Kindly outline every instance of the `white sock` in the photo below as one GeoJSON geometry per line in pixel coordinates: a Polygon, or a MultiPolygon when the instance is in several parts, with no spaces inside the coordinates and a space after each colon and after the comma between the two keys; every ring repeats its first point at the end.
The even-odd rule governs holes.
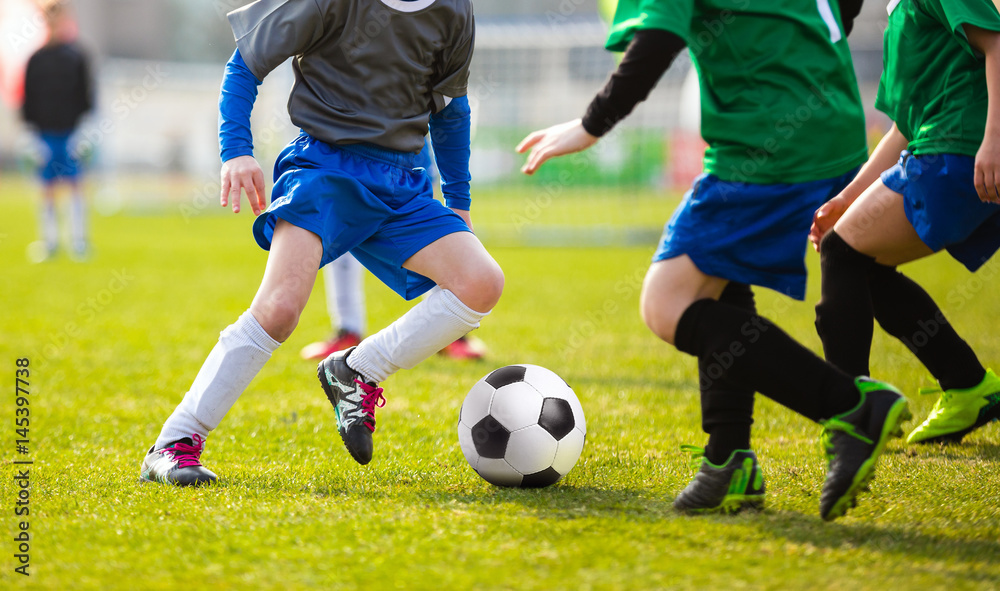
{"type": "Polygon", "coordinates": [[[204,438],[217,427],[226,414],[280,344],[270,337],[248,310],[241,315],[237,321],[221,332],[219,340],[208,356],[183,400],[164,424],[154,447],[159,449],[174,441],[197,434],[204,438]]]}
{"type": "Polygon", "coordinates": [[[54,201],[45,201],[43,205],[43,234],[46,245],[49,250],[53,251],[58,247],[59,241],[59,229],[56,209],[54,201]]]}
{"type": "Polygon", "coordinates": [[[381,382],[400,369],[409,369],[472,330],[479,327],[479,322],[490,312],[478,312],[466,306],[450,290],[437,290],[389,326],[364,340],[348,359],[348,365],[370,381],[381,382]]]}
{"type": "Polygon", "coordinates": [[[74,249],[81,252],[87,248],[86,221],[86,211],[83,196],[79,191],[74,191],[71,200],[71,233],[74,249]]]}
{"type": "Polygon", "coordinates": [[[334,330],[345,330],[362,336],[366,329],[364,285],[364,268],[359,261],[349,253],[346,253],[323,268],[323,272],[328,311],[331,319],[331,324],[334,330]]]}

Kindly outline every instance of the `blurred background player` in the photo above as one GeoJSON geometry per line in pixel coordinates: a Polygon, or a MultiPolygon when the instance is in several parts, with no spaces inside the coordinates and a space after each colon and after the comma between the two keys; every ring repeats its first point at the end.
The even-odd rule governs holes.
{"type": "Polygon", "coordinates": [[[90,70],[87,56],[76,43],[77,29],[67,2],[56,0],[42,4],[49,35],[47,43],[32,55],[28,62],[25,73],[22,115],[25,121],[36,130],[43,147],[43,160],[39,173],[43,184],[41,226],[43,243],[29,249],[29,257],[37,262],[53,256],[58,249],[60,238],[56,201],[57,186],[61,183],[67,184],[70,190],[70,255],[77,259],[85,258],[89,249],[85,204],[81,184],[81,170],[72,140],[81,118],[94,106],[90,70]]]}
{"type": "MultiPolygon", "coordinates": [[[[366,333],[366,317],[364,279],[364,267],[353,255],[348,252],[322,269],[327,308],[332,328],[331,336],[327,340],[315,342],[305,346],[299,354],[309,361],[323,359],[336,352],[358,345],[366,333]]],[[[441,350],[439,354],[456,359],[481,359],[487,350],[482,340],[470,334],[461,337],[441,350]]],[[[438,176],[430,142],[426,140],[417,165],[426,169],[436,181],[438,176]]],[[[440,288],[434,287],[428,295],[440,288]]]]}
{"type": "Polygon", "coordinates": [[[621,0],[606,47],[627,50],[621,63],[582,118],[531,134],[516,149],[531,152],[522,170],[531,175],[549,158],[588,149],[645,98],[679,52],[687,45],[700,75],[702,134],[710,146],[704,158],[705,174],[698,178],[665,228],[658,251],[646,275],[640,303],[645,323],[659,338],[698,358],[704,428],[709,434],[708,449],[695,451],[700,468],[693,481],[675,498],[674,507],[685,512],[732,511],[764,504],[763,473],[749,444],[755,391],[822,425],[829,465],[820,500],[820,516],[826,521],[843,515],[866,485],[887,442],[908,414],[906,401],[891,385],[848,375],[815,355],[757,312],[750,284],[768,287],[795,298],[804,300],[806,283],[805,252],[809,224],[815,209],[848,184],[867,155],[863,110],[846,39],[852,21],[841,22],[838,9],[826,2],[766,0],[744,10],[734,8],[725,24],[718,20],[717,9],[700,0],[621,0]],[[780,47],[759,45],[763,38],[783,40],[780,47]],[[805,108],[808,116],[794,115],[805,108]]]}
{"type": "Polygon", "coordinates": [[[972,272],[982,267],[1000,246],[1000,14],[990,0],[902,0],[892,3],[884,39],[884,69],[875,105],[896,122],[851,184],[817,211],[810,238],[821,252],[822,298],[816,308],[816,324],[828,360],[849,373],[868,375],[874,317],[885,330],[902,341],[934,376],[943,392],[927,419],[909,435],[908,442],[958,442],[970,431],[1000,418],[1000,377],[983,367],[973,350],[957,333],[925,289],[896,270],[896,266],[946,250],[972,272]]]}
{"type": "Polygon", "coordinates": [[[473,9],[469,0],[426,0],[379,2],[352,0],[260,0],[228,14],[238,47],[226,66],[219,105],[222,176],[221,204],[238,213],[243,190],[256,216],[252,229],[258,245],[269,251],[264,277],[249,309],[223,331],[184,398],[165,423],[140,466],[143,480],[189,486],[217,480],[200,462],[204,442],[280,344],[291,335],[310,296],[318,269],[349,251],[388,286],[408,300],[441,286],[386,328],[364,339],[359,345],[333,354],[320,363],[316,375],[334,410],[340,438],[353,459],[362,465],[372,461],[376,409],[387,403],[379,384],[399,370],[411,368],[479,325],[498,302],[503,286],[503,272],[472,232],[469,164],[471,115],[467,94],[474,39],[473,9]],[[303,132],[283,150],[275,165],[272,201],[264,212],[264,174],[253,156],[250,117],[262,79],[291,57],[296,79],[288,103],[289,116],[303,132]],[[417,162],[429,130],[437,151],[445,204],[435,200],[430,175],[417,162]],[[364,23],[381,23],[375,34],[364,23]]]}

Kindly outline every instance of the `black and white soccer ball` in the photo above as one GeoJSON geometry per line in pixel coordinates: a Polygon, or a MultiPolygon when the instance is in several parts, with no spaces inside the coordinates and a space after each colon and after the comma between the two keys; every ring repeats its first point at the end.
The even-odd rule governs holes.
{"type": "Polygon", "coordinates": [[[463,402],[458,427],[458,437],[462,451],[473,469],[488,482],[501,486],[533,488],[551,485],[569,472],[577,462],[585,443],[586,425],[583,410],[578,398],[568,384],[552,371],[539,366],[523,364],[503,367],[493,371],[474,385],[463,402]]]}

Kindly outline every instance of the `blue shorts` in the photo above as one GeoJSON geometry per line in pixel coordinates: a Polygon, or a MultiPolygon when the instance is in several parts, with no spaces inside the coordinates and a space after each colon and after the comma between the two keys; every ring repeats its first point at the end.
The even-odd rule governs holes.
{"type": "Polygon", "coordinates": [[[320,236],[323,247],[321,267],[349,251],[381,281],[408,300],[417,297],[435,285],[431,279],[403,268],[402,264],[417,252],[445,235],[469,230],[463,219],[434,198],[430,174],[418,166],[417,155],[392,151],[368,144],[331,145],[302,134],[283,150],[276,161],[271,205],[254,221],[253,230],[256,241],[264,250],[269,250],[277,217],[320,236]]]}
{"type": "Polygon", "coordinates": [[[77,161],[70,150],[69,143],[71,132],[59,133],[52,133],[44,132],[39,134],[45,148],[44,163],[41,167],[39,173],[43,181],[48,182],[61,178],[75,180],[79,175],[79,166],[77,161]]]}
{"type": "Polygon", "coordinates": [[[889,189],[903,195],[905,215],[923,242],[935,252],[945,249],[971,271],[978,270],[1000,247],[1000,205],[981,201],[974,185],[974,157],[950,154],[939,154],[915,156],[904,150],[898,163],[881,174],[882,183],[889,189]]]}
{"type": "Polygon", "coordinates": [[[840,192],[855,176],[857,169],[838,177],[795,184],[758,184],[724,181],[713,175],[703,174],[698,177],[665,227],[658,249],[653,258],[654,262],[684,255],[688,255],[698,269],[708,275],[742,283],[767,287],[799,300],[805,299],[807,272],[804,260],[806,252],[808,232],[816,209],[840,192]]]}

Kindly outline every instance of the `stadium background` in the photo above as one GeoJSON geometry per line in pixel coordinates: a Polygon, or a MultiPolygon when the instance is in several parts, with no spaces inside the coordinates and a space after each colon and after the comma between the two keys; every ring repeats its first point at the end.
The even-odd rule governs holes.
{"type": "MultiPolygon", "coordinates": [[[[90,191],[96,209],[103,214],[186,205],[190,211],[204,212],[205,196],[216,179],[219,165],[216,133],[217,99],[223,65],[235,46],[224,15],[248,0],[75,0],[81,42],[94,56],[98,106],[81,127],[80,140],[95,179],[90,191]],[[169,174],[176,182],[149,187],[136,182],[136,176],[169,174]]],[[[543,169],[538,180],[528,180],[517,173],[521,159],[511,149],[526,132],[579,115],[615,65],[614,56],[601,49],[606,30],[595,0],[477,2],[478,36],[470,89],[477,125],[472,163],[476,188],[534,183],[583,186],[638,187],[683,189],[698,170],[700,142],[695,115],[681,108],[684,80],[691,67],[685,53],[677,60],[645,103],[600,145],[599,155],[581,167],[578,160],[555,161],[543,169]]],[[[5,0],[0,5],[0,55],[8,65],[2,74],[5,98],[0,109],[0,169],[5,173],[30,170],[37,155],[33,137],[18,121],[16,61],[43,40],[44,27],[30,10],[31,0],[5,0]]],[[[252,117],[258,157],[266,169],[282,145],[296,134],[284,108],[292,76],[287,63],[266,79],[252,117]]],[[[880,2],[868,2],[850,39],[871,129],[876,134],[885,127],[885,119],[871,108],[881,67],[881,33],[886,11],[880,2]]]]}

